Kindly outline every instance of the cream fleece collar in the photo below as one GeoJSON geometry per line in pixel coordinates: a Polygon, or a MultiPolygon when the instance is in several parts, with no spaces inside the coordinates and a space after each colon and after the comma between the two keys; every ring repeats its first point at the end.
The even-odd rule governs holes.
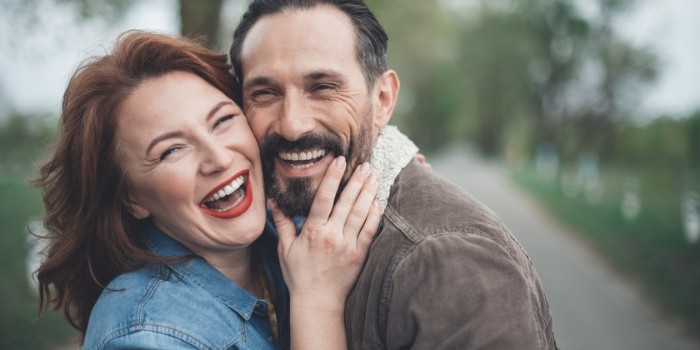
{"type": "Polygon", "coordinates": [[[399,131],[396,126],[387,125],[381,129],[371,153],[369,164],[372,172],[377,178],[379,186],[376,198],[378,200],[380,209],[383,211],[387,205],[391,187],[400,172],[415,156],[418,152],[418,147],[406,136],[399,131]]]}

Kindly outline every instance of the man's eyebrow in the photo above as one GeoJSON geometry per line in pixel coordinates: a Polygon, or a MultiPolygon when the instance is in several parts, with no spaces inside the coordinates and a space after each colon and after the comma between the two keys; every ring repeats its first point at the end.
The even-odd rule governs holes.
{"type": "Polygon", "coordinates": [[[304,80],[313,81],[330,78],[333,79],[338,79],[343,80],[345,79],[344,75],[338,72],[331,70],[321,70],[310,72],[304,75],[304,80]]]}
{"type": "MultiPolygon", "coordinates": [[[[148,146],[146,150],[146,154],[149,154],[153,147],[162,141],[170,138],[182,136],[180,135],[184,134],[180,131],[172,131],[158,136],[151,141],[148,146]]],[[[233,105],[233,103],[229,101],[221,101],[214,106],[207,114],[206,119],[207,122],[223,107],[227,105],[233,105]]]]}
{"type": "MultiPolygon", "coordinates": [[[[316,81],[324,79],[329,79],[340,80],[345,81],[345,76],[337,71],[331,70],[318,70],[307,73],[303,75],[303,79],[307,81],[316,81]]],[[[273,83],[273,78],[266,76],[258,76],[250,79],[246,79],[243,85],[243,90],[247,90],[257,86],[261,86],[270,85],[273,83]]]]}
{"type": "Polygon", "coordinates": [[[272,83],[272,79],[266,76],[258,76],[245,81],[243,85],[243,89],[249,89],[256,86],[268,85],[272,83]]]}

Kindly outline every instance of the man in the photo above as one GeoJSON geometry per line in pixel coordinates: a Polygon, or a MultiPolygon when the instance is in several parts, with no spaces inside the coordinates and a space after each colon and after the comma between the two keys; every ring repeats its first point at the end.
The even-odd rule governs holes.
{"type": "Polygon", "coordinates": [[[388,125],[398,97],[399,81],[397,73],[386,67],[387,35],[362,0],[257,0],[252,2],[235,32],[230,54],[236,72],[243,86],[243,106],[253,131],[261,146],[269,194],[285,214],[290,217],[306,215],[315,191],[330,161],[337,155],[345,155],[349,172],[368,159],[380,185],[378,200],[385,213],[382,225],[370,250],[366,265],[346,303],[345,321],[349,347],[356,349],[408,348],[465,349],[556,349],[548,305],[536,272],[524,251],[496,215],[461,190],[441,179],[414,159],[418,148],[394,127],[388,125]]]}

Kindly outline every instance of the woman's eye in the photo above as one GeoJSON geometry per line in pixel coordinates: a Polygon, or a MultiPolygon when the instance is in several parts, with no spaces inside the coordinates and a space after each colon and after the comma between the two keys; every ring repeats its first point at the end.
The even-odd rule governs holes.
{"type": "Polygon", "coordinates": [[[215,128],[224,123],[234,118],[236,116],[232,115],[227,115],[216,120],[216,121],[213,126],[215,128]]]}
{"type": "Polygon", "coordinates": [[[166,160],[168,157],[179,150],[180,150],[180,147],[170,147],[164,152],[160,155],[159,160],[162,161],[166,160]]]}

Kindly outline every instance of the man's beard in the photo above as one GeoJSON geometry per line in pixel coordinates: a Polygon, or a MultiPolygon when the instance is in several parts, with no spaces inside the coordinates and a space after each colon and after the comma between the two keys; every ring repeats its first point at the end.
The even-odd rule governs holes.
{"type": "Polygon", "coordinates": [[[337,135],[330,133],[313,133],[307,134],[295,141],[289,141],[277,134],[272,135],[263,142],[261,154],[265,180],[266,195],[275,201],[276,205],[282,213],[291,218],[299,216],[307,217],[317,190],[310,177],[297,177],[280,179],[275,172],[275,161],[278,156],[279,152],[296,151],[314,148],[323,149],[333,157],[344,156],[348,165],[342,179],[336,196],[336,200],[347,183],[355,168],[361,163],[369,160],[372,147],[372,125],[369,119],[361,123],[358,135],[350,141],[350,145],[344,145],[342,141],[337,135]],[[281,186],[283,181],[286,186],[281,186]]]}

